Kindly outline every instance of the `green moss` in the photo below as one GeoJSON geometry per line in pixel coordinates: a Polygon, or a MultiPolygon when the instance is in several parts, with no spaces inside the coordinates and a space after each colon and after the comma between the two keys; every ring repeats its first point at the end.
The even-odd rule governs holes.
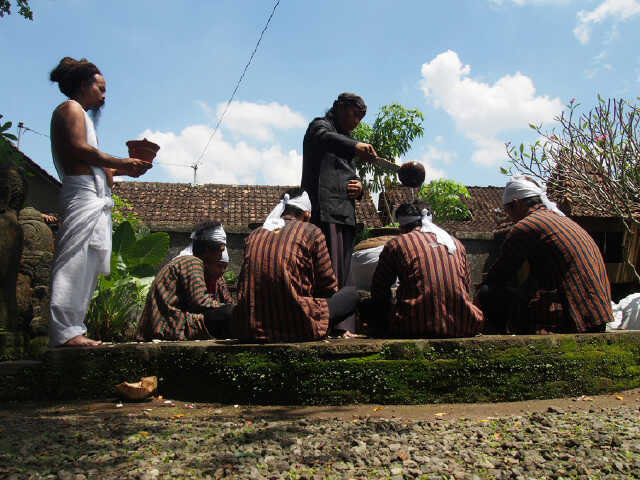
{"type": "Polygon", "coordinates": [[[341,349],[334,344],[251,346],[225,346],[204,342],[197,344],[124,345],[86,350],[51,350],[45,355],[46,374],[39,391],[48,398],[98,398],[113,395],[113,386],[125,380],[134,381],[145,375],[157,375],[160,379],[161,394],[174,398],[217,401],[229,403],[300,404],[389,403],[416,403],[504,401],[600,393],[640,386],[640,334],[627,333],[611,335],[528,337],[503,337],[455,340],[416,340],[379,342],[360,350],[341,349]]]}

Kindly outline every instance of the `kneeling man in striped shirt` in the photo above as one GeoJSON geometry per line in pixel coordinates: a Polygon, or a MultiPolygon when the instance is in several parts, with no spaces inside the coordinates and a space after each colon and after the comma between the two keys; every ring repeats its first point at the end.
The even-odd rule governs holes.
{"type": "Polygon", "coordinates": [[[306,192],[298,188],[287,191],[261,227],[253,231],[246,240],[244,262],[238,279],[238,300],[233,314],[232,331],[233,337],[252,342],[297,341],[315,340],[325,337],[329,328],[337,321],[354,312],[360,298],[355,287],[345,287],[339,290],[324,236],[320,229],[309,222],[311,214],[311,203],[306,192]]]}
{"type": "Polygon", "coordinates": [[[610,286],[604,261],[597,245],[590,235],[576,223],[567,217],[547,197],[544,189],[529,177],[519,175],[513,177],[506,185],[503,198],[504,210],[515,223],[506,238],[496,261],[487,273],[477,298],[488,320],[490,333],[515,333],[524,334],[605,332],[606,323],[613,321],[610,286]],[[509,283],[526,260],[530,268],[529,278],[523,287],[510,287],[509,283]]]}
{"type": "Polygon", "coordinates": [[[192,235],[192,241],[190,250],[176,257],[161,269],[156,276],[149,292],[138,329],[137,338],[140,342],[154,339],[171,340],[185,340],[229,337],[229,326],[233,306],[229,304],[222,305],[214,295],[209,294],[207,290],[206,279],[216,267],[226,248],[226,235],[220,222],[206,222],[198,227],[192,235]]]}
{"type": "Polygon", "coordinates": [[[368,323],[372,335],[411,338],[465,337],[474,335],[482,331],[484,321],[481,310],[470,299],[470,273],[464,245],[432,222],[428,206],[425,202],[418,200],[412,203],[400,205],[396,211],[396,218],[400,226],[401,234],[390,240],[385,244],[372,280],[371,301],[361,306],[362,321],[368,323]],[[394,283],[399,280],[394,303],[392,303],[391,287],[394,283]]]}

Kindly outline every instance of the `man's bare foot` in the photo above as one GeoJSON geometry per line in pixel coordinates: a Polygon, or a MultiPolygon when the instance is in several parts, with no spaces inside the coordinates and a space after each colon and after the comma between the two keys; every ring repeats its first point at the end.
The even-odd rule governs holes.
{"type": "Polygon", "coordinates": [[[72,338],[62,345],[60,346],[67,347],[86,347],[97,346],[103,343],[100,341],[93,340],[83,335],[79,335],[72,338]]]}
{"type": "Polygon", "coordinates": [[[341,337],[346,339],[349,338],[356,338],[360,337],[360,335],[353,333],[347,330],[341,335],[341,337]]]}

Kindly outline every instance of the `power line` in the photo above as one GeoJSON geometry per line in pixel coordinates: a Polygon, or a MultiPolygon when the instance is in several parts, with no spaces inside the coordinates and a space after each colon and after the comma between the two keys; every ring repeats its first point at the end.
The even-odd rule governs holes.
{"type": "Polygon", "coordinates": [[[281,0],[277,0],[267,21],[252,52],[248,61],[244,68],[228,101],[222,114],[219,119],[202,152],[195,164],[195,165],[199,165],[219,127],[232,101],[235,96],[244,77],[255,55],[263,37],[271,21],[281,0]]]}
{"type": "Polygon", "coordinates": [[[49,135],[45,134],[42,133],[34,130],[30,128],[25,126],[26,127],[23,127],[25,131],[29,131],[38,135],[48,138],[50,138],[49,135]]]}
{"type": "Polygon", "coordinates": [[[17,126],[18,130],[17,147],[16,147],[19,151],[20,149],[20,144],[23,131],[29,131],[36,134],[44,137],[49,138],[49,135],[47,135],[37,131],[25,126],[23,122],[19,122],[17,126]]]}

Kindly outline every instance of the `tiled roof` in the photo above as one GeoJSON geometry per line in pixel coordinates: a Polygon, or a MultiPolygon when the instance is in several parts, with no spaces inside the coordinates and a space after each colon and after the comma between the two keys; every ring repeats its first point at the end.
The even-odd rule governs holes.
{"type": "MultiPolygon", "coordinates": [[[[283,192],[292,187],[287,186],[206,184],[194,186],[184,183],[138,182],[116,182],[112,191],[133,206],[133,210],[141,217],[142,221],[154,229],[165,228],[169,230],[180,229],[188,230],[205,219],[220,219],[228,231],[244,232],[248,230],[250,224],[263,222],[271,210],[280,199],[283,192]]],[[[356,202],[357,221],[367,226],[382,226],[373,202],[368,196],[356,202]]]]}
{"type": "MultiPolygon", "coordinates": [[[[502,208],[502,198],[505,187],[499,187],[489,186],[485,187],[477,186],[467,186],[471,198],[461,200],[466,204],[470,211],[472,216],[472,220],[442,222],[440,225],[450,231],[459,232],[492,232],[501,224],[505,221],[506,216],[502,208]]],[[[410,203],[414,198],[411,190],[413,190],[416,198],[417,198],[418,189],[413,189],[406,187],[395,187],[388,192],[388,197],[390,200],[392,209],[403,203],[410,203]]]]}
{"type": "MultiPolygon", "coordinates": [[[[584,180],[572,179],[570,173],[563,175],[562,164],[559,164],[552,178],[553,181],[548,183],[548,195],[551,200],[556,202],[561,211],[572,217],[599,217],[608,218],[617,217],[616,213],[613,209],[609,209],[610,202],[605,201],[601,203],[601,207],[597,210],[582,199],[589,197],[601,199],[601,196],[593,193],[593,189],[591,189],[586,185],[584,180]]],[[[585,177],[595,184],[603,183],[603,177],[594,171],[586,172],[585,177]]],[[[640,206],[637,202],[631,205],[630,209],[635,218],[640,218],[640,206]]],[[[623,205],[620,201],[619,205],[623,205]]]]}
{"type": "Polygon", "coordinates": [[[14,150],[22,156],[22,160],[26,169],[32,173],[37,175],[46,180],[46,181],[59,188],[61,188],[61,183],[58,179],[54,177],[45,170],[38,164],[22,152],[18,150],[15,146],[11,144],[14,150]]]}

